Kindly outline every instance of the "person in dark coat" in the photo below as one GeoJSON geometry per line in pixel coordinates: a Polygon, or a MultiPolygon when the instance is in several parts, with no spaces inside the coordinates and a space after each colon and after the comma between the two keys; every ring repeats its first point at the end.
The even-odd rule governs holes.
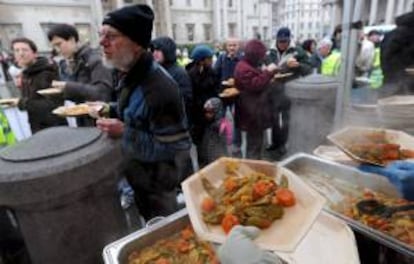
{"type": "MultiPolygon", "coordinates": [[[[86,101],[98,101],[109,102],[113,94],[113,74],[112,70],[104,66],[101,57],[100,52],[91,48],[88,44],[80,44],[78,31],[74,26],[66,24],[57,24],[50,29],[48,33],[48,39],[52,45],[65,59],[59,62],[60,78],[59,82],[57,77],[52,83],[52,87],[63,89],[63,95],[66,100],[70,100],[76,103],[83,103],[86,101]]],[[[88,117],[77,118],[77,126],[94,126],[94,120],[88,117]]]]}
{"type": "MultiPolygon", "coordinates": [[[[188,119],[191,109],[192,95],[192,90],[191,81],[185,69],[177,64],[177,60],[176,51],[177,49],[175,41],[169,37],[158,37],[151,42],[151,49],[153,53],[154,59],[164,67],[171,76],[178,84],[183,98],[188,119]]],[[[187,120],[190,122],[192,120],[187,120]]]]}
{"type": "Polygon", "coordinates": [[[22,75],[22,88],[21,86],[22,95],[17,105],[20,110],[26,110],[28,114],[28,117],[32,133],[35,133],[43,129],[54,126],[67,125],[66,119],[60,117],[52,113],[53,110],[63,104],[63,98],[53,98],[45,97],[37,93],[37,91],[50,87],[52,81],[58,77],[58,71],[56,66],[46,58],[37,56],[37,48],[34,42],[27,38],[17,38],[12,41],[11,46],[16,60],[19,66],[23,68],[22,75]]]}
{"type": "Polygon", "coordinates": [[[266,64],[273,63],[278,66],[278,71],[282,73],[292,73],[292,76],[284,79],[282,83],[277,82],[277,87],[272,89],[272,93],[271,97],[273,98],[272,109],[273,116],[272,137],[272,144],[267,149],[274,153],[275,159],[278,159],[286,153],[286,144],[288,139],[290,115],[290,108],[291,104],[290,100],[286,95],[284,90],[286,82],[311,73],[312,69],[309,59],[304,50],[300,46],[296,46],[292,40],[292,36],[289,28],[283,27],[278,30],[276,40],[275,48],[271,48],[266,58],[266,64]]]}
{"type": "Polygon", "coordinates": [[[204,117],[204,103],[210,98],[218,96],[219,82],[217,76],[212,67],[212,62],[213,52],[207,45],[197,45],[191,53],[192,62],[186,67],[192,83],[193,94],[193,98],[191,111],[192,125],[191,133],[194,144],[198,146],[200,145],[206,124],[206,121],[204,117]]]}
{"type": "Polygon", "coordinates": [[[246,158],[260,159],[263,145],[264,130],[271,127],[271,101],[269,85],[272,78],[277,69],[276,64],[270,64],[263,72],[260,68],[261,64],[265,57],[266,53],[266,47],[260,40],[254,39],[247,42],[245,46],[243,59],[236,65],[234,76],[236,85],[240,92],[239,99],[236,105],[236,118],[238,119],[239,129],[247,133],[247,137],[246,158]]]}
{"type": "Polygon", "coordinates": [[[384,77],[384,84],[383,89],[380,90],[382,97],[397,94],[414,94],[414,77],[406,73],[406,68],[414,68],[414,11],[411,11],[396,18],[396,23],[397,27],[392,31],[385,35],[381,45],[381,66],[384,77]]]}
{"type": "MultiPolygon", "coordinates": [[[[230,79],[234,79],[234,71],[236,64],[240,61],[242,57],[242,53],[240,51],[240,41],[236,38],[229,38],[226,42],[226,50],[224,53],[220,54],[215,63],[214,68],[217,74],[218,78],[220,82],[224,81],[228,81],[230,79]]],[[[241,134],[239,130],[237,130],[235,125],[233,130],[234,134],[233,136],[232,149],[232,155],[236,157],[241,157],[241,134]]],[[[231,97],[233,98],[223,98],[224,108],[229,108],[231,113],[234,115],[234,103],[237,98],[231,97]]],[[[229,87],[223,85],[221,90],[229,87]]]]}
{"type": "Polygon", "coordinates": [[[204,113],[207,123],[202,140],[199,151],[199,167],[201,168],[221,157],[228,155],[227,148],[226,136],[226,132],[223,126],[224,111],[223,104],[219,98],[214,97],[207,100],[204,106],[204,113]]]}
{"type": "Polygon", "coordinates": [[[146,5],[131,5],[113,11],[107,14],[103,20],[100,41],[106,60],[123,73],[119,83],[121,93],[116,104],[111,104],[108,113],[110,118],[102,118],[97,120],[97,127],[113,138],[121,137],[124,156],[124,173],[134,191],[136,204],[144,218],[148,220],[156,216],[166,216],[175,212],[178,208],[176,197],[178,186],[187,175],[190,156],[191,140],[188,129],[182,99],[178,85],[165,70],[155,61],[148,49],[150,43],[154,16],[152,9],[146,5]],[[140,25],[140,30],[136,30],[136,25],[140,25]]]}

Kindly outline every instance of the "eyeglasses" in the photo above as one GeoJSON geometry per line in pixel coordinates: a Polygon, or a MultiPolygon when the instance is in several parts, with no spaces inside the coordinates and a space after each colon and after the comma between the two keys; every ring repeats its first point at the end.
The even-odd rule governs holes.
{"type": "Polygon", "coordinates": [[[109,40],[107,41],[112,42],[117,39],[117,38],[122,36],[121,34],[109,32],[99,32],[98,34],[101,40],[109,40]]]}

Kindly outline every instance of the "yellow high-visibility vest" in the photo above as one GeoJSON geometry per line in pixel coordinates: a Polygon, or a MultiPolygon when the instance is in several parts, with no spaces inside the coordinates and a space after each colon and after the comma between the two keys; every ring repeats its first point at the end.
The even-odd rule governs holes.
{"type": "Polygon", "coordinates": [[[6,116],[1,108],[0,109],[0,148],[10,145],[14,144],[16,141],[15,137],[9,125],[9,123],[6,116]]]}
{"type": "Polygon", "coordinates": [[[322,61],[321,72],[322,75],[331,76],[335,76],[339,74],[340,67],[341,63],[341,55],[339,51],[335,50],[334,49],[328,57],[327,57],[322,61]]]}
{"type": "Polygon", "coordinates": [[[381,68],[380,53],[380,48],[376,48],[375,51],[373,66],[370,75],[370,87],[373,89],[377,89],[381,87],[383,83],[383,77],[384,79],[383,73],[381,68]]]}

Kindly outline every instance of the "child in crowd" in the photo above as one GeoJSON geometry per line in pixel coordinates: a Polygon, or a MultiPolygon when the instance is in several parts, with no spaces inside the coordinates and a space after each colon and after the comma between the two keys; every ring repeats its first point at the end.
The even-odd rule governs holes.
{"type": "Polygon", "coordinates": [[[204,105],[204,114],[206,121],[207,125],[205,129],[200,147],[199,154],[199,163],[200,168],[201,168],[217,159],[217,158],[228,155],[227,146],[229,142],[231,145],[231,125],[224,116],[224,110],[223,105],[220,99],[216,97],[214,97],[207,100],[204,105]]]}

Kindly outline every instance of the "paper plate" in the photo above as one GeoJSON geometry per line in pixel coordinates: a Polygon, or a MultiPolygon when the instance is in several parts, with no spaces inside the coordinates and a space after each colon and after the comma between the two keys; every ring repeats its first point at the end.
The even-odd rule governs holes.
{"type": "Polygon", "coordinates": [[[304,238],[294,252],[290,254],[275,252],[291,264],[300,264],[304,263],[309,264],[358,264],[360,263],[358,251],[356,244],[355,237],[352,231],[345,222],[322,211],[309,232],[304,238]]]}
{"type": "Polygon", "coordinates": [[[6,98],[4,99],[0,99],[0,103],[1,105],[5,105],[9,106],[12,105],[16,105],[18,103],[19,99],[20,98],[6,98]]]}
{"type": "Polygon", "coordinates": [[[313,154],[324,159],[333,161],[344,164],[351,165],[356,165],[356,163],[347,155],[337,147],[335,146],[329,145],[321,145],[314,149],[313,154]]]}
{"type": "Polygon", "coordinates": [[[66,106],[62,106],[55,109],[51,112],[54,114],[65,117],[75,117],[79,116],[88,115],[89,113],[89,106],[86,104],[77,104],[79,105],[66,106]]]}
{"type": "Polygon", "coordinates": [[[54,95],[61,94],[62,92],[62,90],[57,88],[48,88],[46,89],[38,90],[37,93],[43,95],[54,95]]]}
{"type": "Polygon", "coordinates": [[[346,154],[351,158],[356,161],[381,166],[387,165],[370,160],[366,159],[362,157],[357,153],[355,153],[350,149],[350,145],[357,140],[359,141],[363,141],[367,143],[371,143],[372,141],[369,137],[369,135],[375,132],[385,132],[385,137],[388,142],[398,144],[401,146],[401,149],[405,149],[414,150],[414,138],[406,133],[396,130],[375,128],[363,127],[347,127],[343,129],[327,136],[328,139],[339,148],[346,154]]]}
{"type": "Polygon", "coordinates": [[[210,225],[205,223],[202,218],[201,205],[203,199],[207,196],[207,192],[203,189],[201,178],[205,177],[215,186],[219,186],[225,177],[225,165],[230,161],[235,161],[252,170],[262,172],[268,175],[274,175],[276,181],[283,174],[288,178],[289,184],[289,188],[295,193],[296,199],[296,204],[292,207],[286,208],[282,218],[274,222],[269,228],[262,230],[259,236],[255,241],[261,248],[269,250],[274,250],[282,252],[293,252],[297,246],[312,226],[322,209],[325,203],[325,199],[321,195],[306,184],[297,176],[289,170],[279,167],[272,163],[263,161],[225,158],[220,158],[193,175],[187,179],[182,183],[182,187],[189,216],[195,231],[200,238],[213,242],[222,243],[226,240],[226,235],[223,231],[220,225],[210,225]]]}
{"type": "Polygon", "coordinates": [[[238,96],[240,93],[240,91],[236,88],[232,87],[234,88],[228,88],[223,90],[223,92],[219,94],[219,97],[225,98],[238,96]]]}

